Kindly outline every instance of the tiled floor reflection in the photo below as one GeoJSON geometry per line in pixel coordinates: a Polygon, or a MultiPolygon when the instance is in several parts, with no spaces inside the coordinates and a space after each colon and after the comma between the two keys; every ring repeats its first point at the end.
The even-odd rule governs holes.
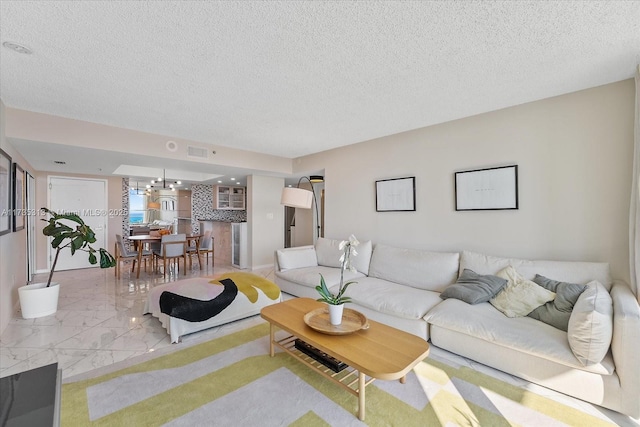
{"type": "MultiPolygon", "coordinates": [[[[124,267],[121,279],[116,280],[113,269],[103,270],[96,268],[56,272],[55,278],[61,285],[57,314],[37,319],[22,319],[17,312],[0,338],[0,377],[57,362],[63,371],[63,379],[68,377],[163,348],[171,346],[170,337],[157,319],[148,314],[142,315],[148,291],[160,284],[191,277],[214,276],[227,272],[240,271],[229,265],[208,266],[199,271],[197,263],[184,275],[168,275],[165,280],[161,274],[148,274],[143,271],[139,280],[124,267]]],[[[184,337],[183,342],[212,338],[228,329],[245,327],[241,321],[231,325],[213,328],[184,337]]],[[[273,280],[273,269],[252,272],[273,280]]],[[[45,281],[47,274],[34,276],[34,282],[45,281]]]]}

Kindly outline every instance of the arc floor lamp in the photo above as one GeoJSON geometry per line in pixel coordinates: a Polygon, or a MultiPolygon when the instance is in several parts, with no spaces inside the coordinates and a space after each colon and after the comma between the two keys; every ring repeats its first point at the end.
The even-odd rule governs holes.
{"type": "Polygon", "coordinates": [[[319,213],[317,199],[314,187],[314,183],[319,183],[324,182],[323,176],[317,175],[311,175],[308,177],[304,176],[300,178],[296,186],[297,187],[285,187],[282,192],[281,199],[281,204],[290,207],[306,209],[311,209],[313,204],[315,206],[316,230],[315,237],[320,238],[320,228],[319,213]],[[304,180],[308,181],[311,187],[311,191],[300,187],[300,185],[304,180]]]}

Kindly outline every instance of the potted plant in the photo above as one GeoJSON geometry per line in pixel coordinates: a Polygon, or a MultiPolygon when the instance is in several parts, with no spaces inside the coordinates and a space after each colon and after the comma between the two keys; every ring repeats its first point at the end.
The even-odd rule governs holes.
{"type": "Polygon", "coordinates": [[[327,287],[324,278],[321,273],[320,285],[315,287],[321,297],[317,301],[322,301],[328,304],[331,325],[340,325],[342,320],[344,305],[352,300],[348,297],[345,297],[344,294],[348,286],[358,282],[350,281],[344,284],[344,271],[347,270],[354,272],[357,270],[351,265],[351,256],[357,256],[357,252],[354,248],[360,244],[354,235],[351,235],[348,240],[341,241],[339,245],[339,250],[343,251],[340,258],[341,266],[340,281],[337,294],[332,294],[327,287]]]}
{"type": "Polygon", "coordinates": [[[102,248],[96,250],[90,245],[96,242],[95,232],[76,214],[70,213],[58,214],[46,208],[40,210],[50,215],[50,219],[41,219],[48,223],[43,230],[44,235],[53,238],[51,245],[56,251],[54,259],[47,282],[31,284],[18,288],[22,315],[26,319],[46,316],[54,314],[57,310],[59,291],[59,284],[51,281],[61,251],[66,248],[70,249],[72,255],[79,251],[88,253],[89,264],[95,264],[99,261],[95,253],[99,253],[100,268],[107,268],[115,266],[116,262],[114,257],[106,250],[102,248]]]}

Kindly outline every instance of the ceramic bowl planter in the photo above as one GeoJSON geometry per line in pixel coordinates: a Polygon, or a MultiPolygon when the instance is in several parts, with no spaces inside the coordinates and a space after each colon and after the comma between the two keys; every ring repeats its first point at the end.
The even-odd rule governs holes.
{"type": "Polygon", "coordinates": [[[22,316],[25,319],[37,318],[47,316],[56,313],[59,299],[59,284],[53,281],[48,288],[46,282],[41,283],[35,283],[18,288],[19,297],[22,316]]]}

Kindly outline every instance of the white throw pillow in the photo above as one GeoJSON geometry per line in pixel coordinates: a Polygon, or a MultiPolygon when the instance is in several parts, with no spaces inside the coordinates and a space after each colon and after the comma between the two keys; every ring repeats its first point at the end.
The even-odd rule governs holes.
{"type": "Polygon", "coordinates": [[[579,297],[574,306],[569,321],[567,334],[570,347],[577,359],[585,366],[593,365],[601,362],[607,353],[611,343],[613,331],[613,303],[610,295],[604,286],[595,280],[587,284],[587,288],[579,297]]]}
{"type": "Polygon", "coordinates": [[[341,267],[340,256],[341,258],[343,252],[338,248],[341,240],[331,239],[321,237],[316,240],[315,249],[317,257],[317,261],[318,265],[332,267],[341,267]]]}
{"type": "Polygon", "coordinates": [[[352,266],[356,268],[360,272],[366,275],[369,273],[369,269],[372,253],[372,242],[370,241],[362,242],[357,246],[355,248],[357,255],[351,259],[352,266]]]}
{"type": "Polygon", "coordinates": [[[278,263],[280,267],[280,271],[284,271],[292,269],[318,266],[315,249],[312,247],[306,247],[299,249],[277,250],[277,255],[278,263]]]}
{"type": "Polygon", "coordinates": [[[504,288],[493,298],[489,302],[496,308],[510,318],[526,316],[538,307],[550,301],[554,300],[556,294],[531,281],[524,278],[511,266],[507,266],[495,275],[508,281],[504,288]]]}

